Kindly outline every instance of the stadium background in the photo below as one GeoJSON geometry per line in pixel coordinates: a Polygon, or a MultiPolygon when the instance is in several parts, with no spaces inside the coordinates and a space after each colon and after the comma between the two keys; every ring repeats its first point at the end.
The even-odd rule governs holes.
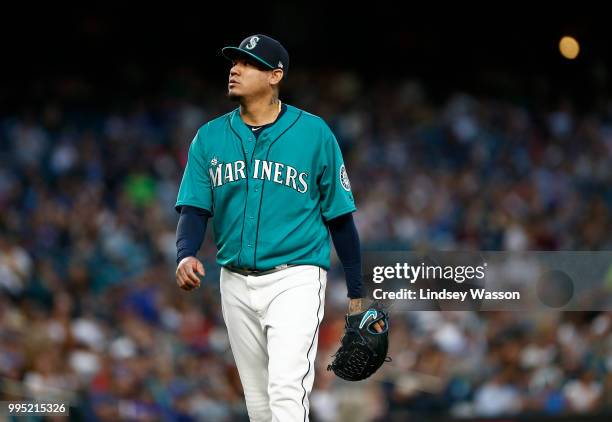
{"type": "MultiPolygon", "coordinates": [[[[0,80],[0,391],[1,400],[59,396],[71,402],[73,420],[246,420],[241,391],[221,317],[214,247],[208,235],[200,254],[208,273],[204,287],[194,293],[181,292],[174,283],[176,214],[173,206],[189,143],[200,124],[235,107],[224,96],[229,66],[218,50],[253,33],[263,32],[281,39],[291,53],[291,71],[280,99],[324,117],[336,133],[344,153],[359,210],[355,216],[364,249],[412,249],[422,245],[448,249],[529,250],[612,250],[612,126],[610,30],[603,12],[571,10],[555,15],[536,15],[527,6],[502,7],[476,14],[401,12],[382,7],[354,17],[348,10],[273,3],[230,6],[222,13],[179,5],[161,8],[122,7],[65,11],[25,11],[3,15],[4,63],[0,80]],[[572,61],[560,57],[557,45],[562,35],[574,35],[582,45],[579,57],[572,61]]],[[[365,384],[343,383],[324,370],[341,334],[346,301],[342,274],[334,257],[324,322],[321,328],[317,375],[311,401],[312,421],[467,420],[597,420],[609,416],[612,405],[612,312],[532,313],[414,312],[394,317],[391,353],[395,360],[365,384]]]]}

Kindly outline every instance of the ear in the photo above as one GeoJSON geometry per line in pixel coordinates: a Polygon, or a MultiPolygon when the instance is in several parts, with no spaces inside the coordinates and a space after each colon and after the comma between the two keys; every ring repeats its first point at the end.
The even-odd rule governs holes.
{"type": "Polygon", "coordinates": [[[284,73],[282,69],[275,69],[270,71],[269,80],[270,85],[274,86],[279,84],[282,79],[283,79],[284,75],[284,73]]]}

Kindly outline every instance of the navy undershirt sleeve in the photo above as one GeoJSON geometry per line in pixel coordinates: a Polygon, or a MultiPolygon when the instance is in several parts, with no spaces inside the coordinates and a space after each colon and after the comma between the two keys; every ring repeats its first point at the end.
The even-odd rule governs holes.
{"type": "Polygon", "coordinates": [[[347,287],[347,296],[352,299],[364,297],[362,281],[360,243],[358,235],[351,212],[330,220],[327,222],[335,249],[344,269],[347,287]]]}
{"type": "Polygon", "coordinates": [[[182,206],[176,233],[177,259],[177,265],[184,258],[190,256],[196,256],[205,236],[208,218],[212,215],[208,211],[200,208],[189,206],[182,206]]]}

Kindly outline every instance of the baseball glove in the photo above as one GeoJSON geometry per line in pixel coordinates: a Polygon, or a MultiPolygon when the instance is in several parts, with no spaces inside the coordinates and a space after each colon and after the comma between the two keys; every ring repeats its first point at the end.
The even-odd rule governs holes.
{"type": "Polygon", "coordinates": [[[326,369],[331,370],[339,377],[349,381],[358,381],[370,377],[384,362],[392,360],[387,355],[388,348],[389,320],[387,313],[379,303],[373,303],[366,311],[356,314],[345,316],[345,331],[341,342],[341,346],[333,356],[334,360],[326,369]],[[384,321],[384,330],[380,333],[376,332],[372,325],[380,320],[384,321]]]}

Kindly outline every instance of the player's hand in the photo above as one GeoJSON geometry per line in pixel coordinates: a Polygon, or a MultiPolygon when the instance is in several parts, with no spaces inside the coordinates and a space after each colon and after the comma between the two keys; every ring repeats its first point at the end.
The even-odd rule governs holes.
{"type": "Polygon", "coordinates": [[[200,277],[205,276],[205,270],[203,264],[197,258],[193,257],[187,257],[181,260],[177,267],[176,274],[176,282],[181,289],[188,291],[198,288],[200,285],[200,277]]]}
{"type": "Polygon", "coordinates": [[[382,321],[378,321],[374,324],[372,326],[375,330],[375,331],[379,333],[383,331],[384,327],[384,321],[380,320],[382,321]]]}
{"type": "MultiPolygon", "coordinates": [[[[364,311],[363,306],[363,301],[360,297],[356,299],[350,299],[349,304],[349,314],[354,314],[359,313],[364,311]]],[[[372,326],[375,330],[375,331],[379,333],[383,331],[385,325],[383,320],[375,322],[372,326]]]]}

